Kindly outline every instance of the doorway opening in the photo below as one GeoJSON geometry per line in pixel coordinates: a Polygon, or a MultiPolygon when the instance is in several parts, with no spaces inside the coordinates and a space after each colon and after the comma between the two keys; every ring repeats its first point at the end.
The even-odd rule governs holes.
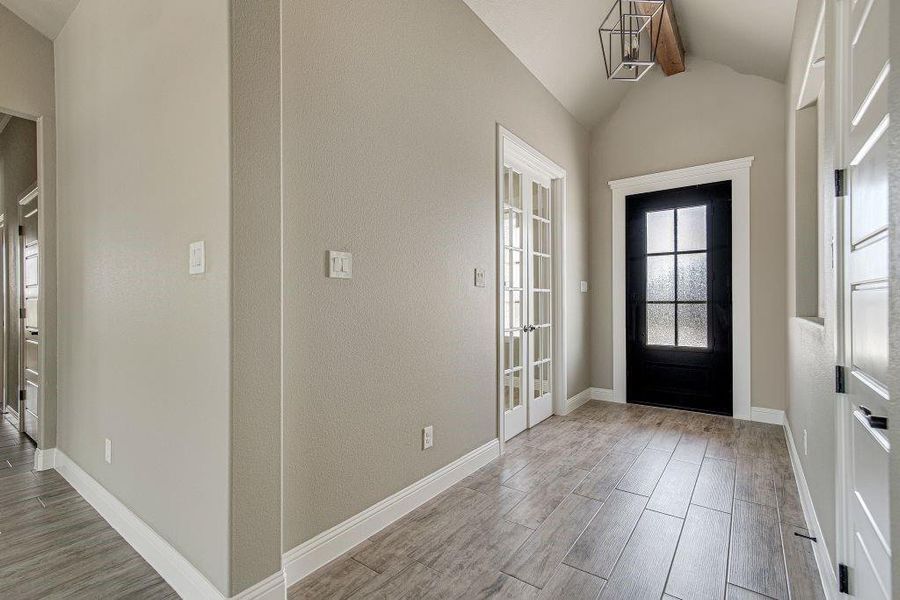
{"type": "Polygon", "coordinates": [[[30,119],[0,113],[0,246],[2,290],[2,344],[2,403],[4,431],[11,429],[31,446],[39,440],[41,421],[40,395],[41,387],[39,309],[40,248],[38,235],[40,193],[38,183],[38,124],[30,119]]]}
{"type": "Polygon", "coordinates": [[[564,409],[566,397],[565,366],[564,262],[565,238],[565,171],[526,143],[502,127],[498,127],[498,259],[498,438],[502,443],[564,409]]]}
{"type": "Polygon", "coordinates": [[[627,254],[627,402],[732,415],[731,196],[731,181],[715,183],[632,195],[627,198],[626,232],[627,254]]]}
{"type": "Polygon", "coordinates": [[[627,253],[627,221],[626,217],[628,198],[641,194],[721,182],[731,182],[731,301],[732,325],[732,417],[751,420],[751,413],[758,413],[760,419],[766,418],[763,409],[751,409],[751,357],[750,278],[750,172],[753,156],[644,175],[609,182],[612,193],[613,383],[612,401],[623,403],[627,401],[627,297],[626,293],[627,253]]]}

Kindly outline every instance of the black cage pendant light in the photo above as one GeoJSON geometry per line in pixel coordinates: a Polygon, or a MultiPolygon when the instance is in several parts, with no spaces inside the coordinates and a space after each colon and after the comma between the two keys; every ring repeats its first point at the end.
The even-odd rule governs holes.
{"type": "Polygon", "coordinates": [[[605,67],[608,79],[622,81],[638,81],[656,64],[656,54],[663,11],[665,10],[665,0],[616,0],[599,28],[599,32],[605,67]]]}

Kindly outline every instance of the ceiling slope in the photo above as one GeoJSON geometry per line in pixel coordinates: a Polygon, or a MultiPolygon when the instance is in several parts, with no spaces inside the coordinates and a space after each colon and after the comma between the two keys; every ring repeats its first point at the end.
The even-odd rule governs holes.
{"type": "Polygon", "coordinates": [[[80,0],[0,0],[0,3],[46,37],[53,40],[60,32],[80,0]]]}
{"type": "MultiPolygon", "coordinates": [[[[632,84],[607,81],[596,29],[612,5],[610,0],[464,0],[473,11],[568,110],[584,126],[593,126],[614,110],[632,84]]],[[[675,0],[675,14],[688,56],[694,56],[724,64],[742,73],[756,75],[783,82],[786,73],[797,0],[675,0]]]]}

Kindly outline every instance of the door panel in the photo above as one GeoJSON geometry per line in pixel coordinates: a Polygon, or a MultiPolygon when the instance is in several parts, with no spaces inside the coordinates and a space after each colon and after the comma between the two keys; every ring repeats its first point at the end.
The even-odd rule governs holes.
{"type": "Polygon", "coordinates": [[[525,247],[526,238],[524,231],[526,213],[523,198],[523,174],[507,167],[504,174],[503,196],[504,200],[504,319],[504,429],[507,439],[523,431],[527,423],[527,409],[525,404],[526,366],[526,341],[524,332],[527,301],[525,247]]]}
{"type": "Polygon", "coordinates": [[[40,261],[38,231],[39,199],[36,194],[20,201],[19,212],[20,216],[19,257],[18,271],[20,284],[20,325],[19,362],[20,388],[22,396],[20,422],[24,432],[34,440],[38,441],[40,418],[40,400],[41,378],[39,363],[40,340],[39,329],[39,269],[40,261]]]}
{"type": "Polygon", "coordinates": [[[552,365],[551,349],[552,345],[552,210],[549,182],[531,180],[531,236],[528,245],[531,262],[531,315],[528,335],[531,354],[531,398],[528,414],[528,426],[532,427],[552,415],[552,395],[551,391],[552,365]]]}
{"type": "Polygon", "coordinates": [[[627,356],[626,361],[628,402],[666,406],[727,414],[732,413],[731,258],[731,182],[713,184],[628,196],[626,219],[627,356]]]}
{"type": "Polygon", "coordinates": [[[503,332],[504,434],[506,441],[552,415],[552,342],[553,334],[552,311],[552,202],[550,180],[536,173],[526,164],[510,160],[505,164],[502,182],[504,246],[503,332]]]}
{"type": "Polygon", "coordinates": [[[848,370],[846,391],[847,399],[842,417],[847,425],[842,463],[846,466],[846,530],[840,531],[846,554],[843,558],[851,573],[850,596],[862,599],[891,598],[891,557],[888,476],[890,445],[880,422],[869,417],[886,415],[888,400],[887,380],[888,376],[888,140],[886,132],[889,121],[885,77],[888,71],[888,0],[858,0],[840,18],[848,18],[850,26],[846,45],[848,60],[841,75],[848,86],[848,109],[841,119],[846,125],[841,135],[847,140],[848,191],[841,213],[844,235],[840,278],[844,285],[843,296],[844,327],[843,340],[844,362],[848,370]]]}

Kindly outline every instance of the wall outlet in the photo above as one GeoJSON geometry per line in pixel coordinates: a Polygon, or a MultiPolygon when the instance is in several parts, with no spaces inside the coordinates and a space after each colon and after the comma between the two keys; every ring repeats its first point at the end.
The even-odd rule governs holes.
{"type": "Polygon", "coordinates": [[[580,291],[585,294],[588,290],[588,282],[586,281],[581,281],[580,284],[580,291]]]}
{"type": "Polygon", "coordinates": [[[105,462],[111,465],[111,440],[107,438],[105,441],[105,462]]]}
{"type": "Polygon", "coordinates": [[[803,431],[803,442],[804,456],[808,456],[807,435],[807,431],[805,428],[803,431]]]}
{"type": "Polygon", "coordinates": [[[429,425],[423,429],[423,436],[422,438],[423,450],[431,448],[433,445],[433,426],[429,425]]]}

